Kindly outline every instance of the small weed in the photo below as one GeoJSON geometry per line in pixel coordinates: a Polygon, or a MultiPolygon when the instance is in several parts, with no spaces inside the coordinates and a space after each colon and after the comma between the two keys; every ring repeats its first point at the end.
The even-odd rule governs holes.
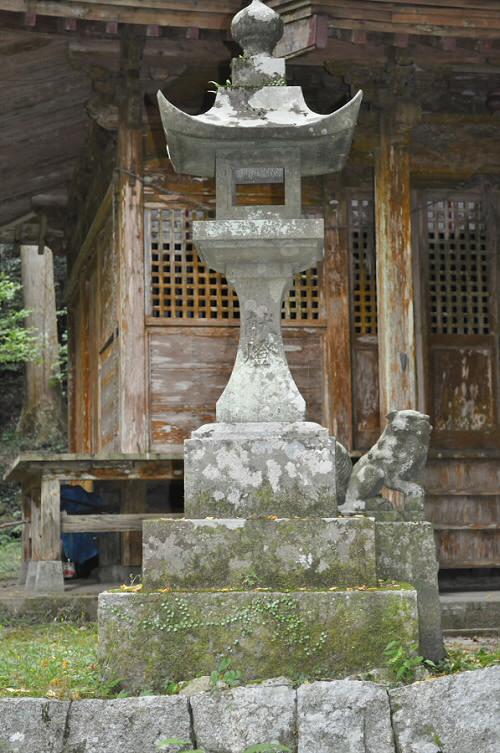
{"type": "Polygon", "coordinates": [[[394,639],[385,647],[384,652],[388,667],[393,671],[396,680],[406,683],[412,683],[416,678],[418,668],[435,669],[436,665],[431,661],[417,654],[417,648],[416,643],[407,648],[394,639]]]}
{"type": "Polygon", "coordinates": [[[174,681],[167,681],[164,686],[164,693],[167,695],[176,695],[178,694],[180,690],[180,684],[174,681]]]}
{"type": "Polygon", "coordinates": [[[447,657],[437,665],[436,669],[438,674],[452,674],[458,672],[490,667],[500,664],[500,650],[488,651],[481,647],[478,651],[472,652],[466,651],[462,649],[449,649],[447,657]]]}
{"type": "Polygon", "coordinates": [[[221,657],[218,662],[215,670],[210,674],[210,683],[215,689],[221,683],[230,687],[234,687],[240,684],[242,676],[241,672],[232,668],[232,660],[227,657],[221,657]]]}
{"type": "Polygon", "coordinates": [[[157,743],[158,750],[169,750],[175,747],[177,753],[205,753],[205,751],[201,749],[193,749],[191,742],[175,738],[169,738],[161,741],[157,743]]]}
{"type": "Polygon", "coordinates": [[[207,90],[211,93],[216,93],[220,90],[228,89],[233,87],[232,81],[230,79],[226,79],[225,83],[221,83],[214,81],[209,81],[208,83],[216,87],[212,90],[207,90]]]}
{"type": "Polygon", "coordinates": [[[425,669],[435,676],[439,676],[494,666],[500,664],[500,650],[489,651],[483,648],[473,652],[462,649],[449,649],[448,654],[442,661],[435,663],[418,655],[416,644],[412,644],[409,650],[401,645],[398,641],[391,641],[384,650],[388,667],[393,671],[396,680],[405,683],[410,683],[414,681],[420,668],[425,669]]]}

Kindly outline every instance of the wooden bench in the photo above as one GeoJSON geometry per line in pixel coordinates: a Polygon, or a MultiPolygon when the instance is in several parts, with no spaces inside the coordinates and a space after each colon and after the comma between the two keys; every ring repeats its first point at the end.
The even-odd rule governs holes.
{"type": "Polygon", "coordinates": [[[23,531],[23,571],[21,576],[28,591],[50,593],[59,593],[65,590],[61,557],[61,533],[66,532],[102,532],[115,531],[126,532],[141,531],[143,519],[163,517],[183,517],[172,513],[148,514],[140,511],[115,514],[89,515],[68,515],[60,510],[60,483],[90,481],[130,482],[123,487],[134,490],[134,482],[174,480],[183,478],[183,445],[173,445],[168,454],[115,455],[51,454],[21,454],[4,475],[5,480],[20,482],[23,494],[23,516],[26,522],[23,531]]]}

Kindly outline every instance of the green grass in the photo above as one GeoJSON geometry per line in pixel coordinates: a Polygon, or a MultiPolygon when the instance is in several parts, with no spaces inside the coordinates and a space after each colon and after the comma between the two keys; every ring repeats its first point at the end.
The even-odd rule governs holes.
{"type": "MultiPolygon", "coordinates": [[[[97,657],[97,628],[95,624],[76,625],[69,623],[54,623],[45,625],[6,627],[0,629],[0,697],[20,697],[35,696],[59,699],[110,698],[127,695],[120,692],[119,682],[105,682],[100,675],[97,657]]],[[[432,674],[441,675],[500,664],[500,651],[497,644],[491,647],[468,650],[450,647],[447,659],[438,666],[432,674]]],[[[143,694],[151,694],[145,690],[143,694]]]]}
{"type": "Polygon", "coordinates": [[[0,538],[0,580],[15,578],[18,576],[21,563],[22,551],[21,539],[8,538],[7,536],[0,538]]]}
{"type": "Polygon", "coordinates": [[[0,638],[0,697],[16,697],[37,696],[61,699],[100,698],[116,697],[118,690],[118,683],[104,682],[100,675],[97,658],[97,629],[95,625],[78,626],[69,624],[51,624],[51,625],[3,628],[0,638]]]}

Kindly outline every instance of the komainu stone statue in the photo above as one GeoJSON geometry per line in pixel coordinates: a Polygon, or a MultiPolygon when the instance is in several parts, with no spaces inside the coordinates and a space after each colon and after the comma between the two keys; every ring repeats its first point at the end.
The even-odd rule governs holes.
{"type": "Polygon", "coordinates": [[[388,424],[376,444],[355,465],[348,484],[345,502],[341,510],[343,516],[366,512],[389,511],[394,509],[390,502],[380,495],[383,487],[403,493],[405,498],[403,511],[414,518],[422,518],[424,495],[424,489],[416,482],[426,463],[432,427],[429,416],[413,410],[391,411],[387,416],[388,424]]]}

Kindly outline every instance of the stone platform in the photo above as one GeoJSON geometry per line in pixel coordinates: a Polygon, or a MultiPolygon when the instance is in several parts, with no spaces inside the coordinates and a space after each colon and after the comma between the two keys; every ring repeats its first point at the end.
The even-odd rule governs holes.
{"type": "Polygon", "coordinates": [[[395,639],[407,648],[418,639],[417,593],[409,587],[391,587],[283,592],[243,591],[196,592],[104,593],[99,596],[99,636],[102,667],[107,677],[121,677],[124,688],[132,692],[147,688],[157,691],[163,690],[167,681],[186,679],[212,673],[221,656],[232,658],[232,668],[241,671],[244,681],[279,676],[305,676],[334,678],[384,665],[383,651],[389,641],[395,639]]]}
{"type": "Polygon", "coordinates": [[[214,518],[148,521],[144,527],[144,592],[101,593],[98,612],[101,658],[108,677],[120,677],[128,690],[149,686],[158,691],[166,680],[187,679],[214,671],[221,656],[228,656],[246,680],[298,674],[327,678],[339,677],[385,664],[384,648],[393,639],[410,649],[418,644],[423,655],[437,662],[443,655],[433,535],[430,523],[381,523],[362,516],[343,518],[214,518]]]}
{"type": "Polygon", "coordinates": [[[146,521],[143,528],[143,583],[146,589],[156,589],[168,586],[175,590],[268,587],[274,589],[318,588],[377,585],[374,522],[366,518],[354,518],[238,519],[169,519],[146,521]]]}

